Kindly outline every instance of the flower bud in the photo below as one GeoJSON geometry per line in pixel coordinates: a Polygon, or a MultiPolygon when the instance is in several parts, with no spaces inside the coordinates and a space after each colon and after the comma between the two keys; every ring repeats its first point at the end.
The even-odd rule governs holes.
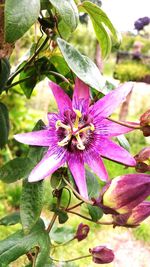
{"type": "Polygon", "coordinates": [[[139,172],[145,172],[150,170],[150,147],[146,147],[144,148],[134,157],[137,163],[135,167],[136,171],[139,172]]]}
{"type": "Polygon", "coordinates": [[[139,204],[147,197],[150,195],[150,175],[144,174],[140,173],[142,174],[129,174],[122,176],[117,177],[112,180],[109,186],[103,194],[102,199],[102,205],[103,205],[112,209],[116,211],[121,214],[124,214],[129,212],[139,204]]]}
{"type": "Polygon", "coordinates": [[[77,238],[78,241],[81,241],[86,238],[88,234],[90,229],[88,225],[80,223],[77,230],[75,238],[77,238]]]}
{"type": "Polygon", "coordinates": [[[140,119],[140,123],[141,129],[143,133],[144,136],[146,137],[150,136],[150,109],[148,110],[143,114],[141,115],[140,119]]]}
{"type": "Polygon", "coordinates": [[[93,258],[93,262],[97,263],[98,264],[103,264],[112,262],[114,259],[114,254],[112,250],[107,248],[108,247],[102,246],[98,246],[92,249],[89,249],[89,252],[92,254],[93,258]]]}
{"type": "Polygon", "coordinates": [[[149,125],[150,127],[150,109],[148,110],[144,113],[141,115],[140,120],[140,124],[141,126],[145,126],[149,125]]]}
{"type": "Polygon", "coordinates": [[[150,217],[150,201],[144,201],[141,203],[133,209],[131,214],[128,219],[126,223],[128,225],[137,225],[147,218],[149,215],[150,217]]]}

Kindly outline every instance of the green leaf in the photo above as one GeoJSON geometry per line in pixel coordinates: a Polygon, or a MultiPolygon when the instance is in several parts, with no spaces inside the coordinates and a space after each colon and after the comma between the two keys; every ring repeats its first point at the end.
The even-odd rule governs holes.
{"type": "Polygon", "coordinates": [[[20,83],[20,87],[21,87],[25,95],[28,99],[30,98],[34,88],[37,82],[37,75],[36,68],[33,66],[29,67],[28,69],[21,72],[19,78],[20,81],[23,80],[25,81],[20,83]]]}
{"type": "Polygon", "coordinates": [[[26,234],[30,232],[30,231],[38,220],[40,216],[42,210],[43,204],[43,183],[42,181],[34,183],[30,183],[26,180],[23,181],[22,193],[20,203],[20,215],[22,224],[24,231],[26,234]]]}
{"type": "MultiPolygon", "coordinates": [[[[29,157],[32,161],[34,165],[35,166],[42,158],[44,154],[44,152],[49,148],[45,147],[35,146],[30,146],[30,148],[28,154],[28,159],[29,157]]],[[[41,120],[39,120],[36,124],[33,130],[33,131],[37,131],[42,130],[45,126],[44,122],[41,120]]]]}
{"type": "Polygon", "coordinates": [[[51,8],[51,4],[50,4],[49,0],[40,0],[41,8],[41,10],[48,10],[46,9],[51,8]]]}
{"type": "Polygon", "coordinates": [[[50,0],[50,1],[54,7],[55,7],[62,18],[62,19],[66,25],[70,28],[71,32],[73,32],[76,28],[77,27],[79,18],[78,11],[77,7],[74,1],[75,0],[50,0]]]}
{"type": "Polygon", "coordinates": [[[19,231],[12,235],[7,238],[7,239],[0,241],[0,263],[4,265],[1,266],[5,266],[28,252],[33,248],[35,247],[39,247],[39,253],[37,257],[36,264],[35,266],[38,267],[45,266],[45,262],[47,261],[49,254],[50,246],[50,242],[49,235],[45,230],[45,226],[42,220],[39,220],[30,234],[26,236],[24,236],[23,231],[19,231]]]}
{"type": "Polygon", "coordinates": [[[84,9],[89,15],[91,19],[95,32],[97,38],[99,42],[101,49],[103,58],[106,58],[110,53],[112,44],[111,40],[111,36],[114,42],[115,43],[120,43],[120,41],[118,37],[118,35],[113,25],[104,11],[98,6],[88,1],[84,1],[82,4],[82,6],[84,9]]]}
{"type": "Polygon", "coordinates": [[[0,219],[0,225],[6,225],[4,226],[14,225],[18,223],[20,223],[20,213],[18,212],[14,212],[0,219]]]}
{"type": "Polygon", "coordinates": [[[40,0],[31,0],[33,1],[27,0],[20,0],[22,1],[14,0],[6,0],[5,3],[5,36],[6,42],[12,43],[14,42],[23,36],[26,31],[34,24],[37,19],[39,15],[40,9],[40,0]]]}
{"type": "Polygon", "coordinates": [[[56,229],[56,227],[52,229],[51,233],[50,231],[50,236],[53,241],[59,243],[59,244],[62,243],[67,242],[73,238],[75,234],[74,230],[72,229],[74,228],[72,228],[68,226],[69,227],[57,227],[56,229]]]}
{"type": "Polygon", "coordinates": [[[61,224],[65,223],[68,219],[69,218],[66,212],[64,211],[58,210],[56,211],[58,215],[58,220],[60,224],[61,224]]]}
{"type": "Polygon", "coordinates": [[[65,41],[60,38],[57,38],[57,41],[60,49],[68,65],[77,76],[84,82],[90,86],[98,90],[99,91],[101,91],[105,84],[105,80],[103,76],[101,74],[99,70],[92,60],[85,56],[84,56],[77,50],[71,45],[65,41]]]}
{"type": "Polygon", "coordinates": [[[10,74],[10,66],[9,62],[7,58],[4,58],[0,59],[0,95],[4,89],[5,90],[4,86],[5,86],[10,74]]]}
{"type": "Polygon", "coordinates": [[[117,137],[118,141],[120,145],[121,146],[127,150],[128,151],[130,151],[130,145],[128,141],[124,135],[120,135],[118,136],[117,137]]]}
{"type": "Polygon", "coordinates": [[[89,214],[94,222],[97,222],[101,217],[102,219],[103,213],[102,209],[98,208],[100,207],[93,206],[88,204],[87,206],[88,208],[89,214]]]}
{"type": "Polygon", "coordinates": [[[16,158],[8,162],[0,168],[0,180],[1,180],[6,183],[12,183],[22,178],[23,178],[28,175],[31,171],[33,167],[33,165],[32,161],[28,158],[16,158]]]}
{"type": "Polygon", "coordinates": [[[0,148],[3,148],[7,142],[8,141],[9,127],[9,115],[7,107],[2,103],[0,101],[0,148]]]}
{"type": "Polygon", "coordinates": [[[99,196],[100,192],[100,188],[101,188],[99,181],[98,183],[98,178],[92,173],[90,172],[92,171],[86,170],[86,177],[88,192],[88,194],[90,198],[93,197],[95,198],[99,196]]]}

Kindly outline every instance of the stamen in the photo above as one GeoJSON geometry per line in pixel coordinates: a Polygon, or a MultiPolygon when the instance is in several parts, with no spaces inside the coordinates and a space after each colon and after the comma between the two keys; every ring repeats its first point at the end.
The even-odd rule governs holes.
{"type": "Polygon", "coordinates": [[[80,137],[79,133],[78,132],[75,136],[78,142],[77,147],[79,150],[84,150],[85,148],[85,147],[80,137]]]}
{"type": "Polygon", "coordinates": [[[82,117],[82,113],[79,111],[81,110],[73,109],[76,114],[76,119],[75,120],[73,129],[76,129],[77,131],[79,123],[79,119],[82,117]]]}
{"type": "Polygon", "coordinates": [[[90,125],[83,128],[78,131],[78,133],[84,132],[88,130],[94,131],[95,129],[94,125],[91,123],[90,124],[90,125]]]}
{"type": "Polygon", "coordinates": [[[65,124],[60,121],[62,120],[57,120],[55,126],[57,130],[61,127],[62,128],[66,129],[67,130],[71,130],[71,127],[67,125],[65,125],[65,124]]]}
{"type": "Polygon", "coordinates": [[[68,134],[63,140],[57,143],[59,146],[63,146],[67,145],[71,138],[71,134],[68,134]]]}

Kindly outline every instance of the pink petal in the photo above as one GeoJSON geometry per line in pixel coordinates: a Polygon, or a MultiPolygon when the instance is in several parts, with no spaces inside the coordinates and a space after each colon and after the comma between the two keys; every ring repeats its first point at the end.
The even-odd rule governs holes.
{"type": "Polygon", "coordinates": [[[99,154],[93,151],[85,154],[84,153],[85,158],[84,156],[85,164],[86,162],[89,166],[98,177],[103,181],[108,181],[108,175],[103,162],[99,154]]]}
{"type": "Polygon", "coordinates": [[[89,93],[89,86],[87,85],[82,81],[78,78],[76,78],[75,82],[75,86],[74,91],[72,105],[74,109],[76,109],[80,110],[82,112],[87,112],[89,107],[90,94],[89,93]]]}
{"type": "Polygon", "coordinates": [[[35,131],[27,133],[20,134],[16,134],[14,137],[16,140],[22,143],[30,145],[43,146],[50,146],[53,141],[54,137],[53,136],[50,132],[49,130],[42,130],[38,131],[35,131]]]}
{"type": "Polygon", "coordinates": [[[84,165],[83,156],[82,158],[81,154],[73,154],[68,156],[68,165],[73,176],[76,184],[80,193],[84,198],[88,199],[88,195],[86,181],[84,165]]]}
{"type": "Polygon", "coordinates": [[[116,144],[110,140],[106,138],[102,137],[101,137],[98,143],[96,144],[97,148],[98,149],[101,156],[112,160],[118,162],[122,163],[128,166],[135,166],[136,164],[136,163],[135,159],[131,156],[129,152],[120,146],[116,144]]]}
{"type": "Polygon", "coordinates": [[[64,113],[64,111],[69,109],[72,110],[72,103],[70,98],[69,97],[60,86],[55,83],[51,81],[50,80],[49,85],[50,87],[56,100],[58,107],[58,108],[61,113],[64,113]]]}
{"type": "Polygon", "coordinates": [[[131,128],[118,124],[114,122],[110,121],[107,119],[100,120],[100,122],[97,118],[94,120],[94,124],[96,127],[96,132],[101,135],[104,136],[116,136],[127,133],[134,130],[135,129],[131,128]]]}
{"type": "Polygon", "coordinates": [[[105,118],[112,114],[117,107],[126,99],[126,97],[132,89],[133,87],[133,83],[131,82],[129,82],[122,85],[121,85],[116,89],[112,91],[105,96],[94,104],[95,105],[91,106],[90,113],[92,115],[95,117],[99,116],[101,118],[105,118]]]}
{"type": "Polygon", "coordinates": [[[47,152],[47,153],[44,157],[36,166],[32,171],[29,176],[28,179],[29,182],[34,182],[39,181],[45,178],[50,175],[54,172],[64,164],[66,160],[66,151],[64,150],[62,151],[60,150],[52,151],[53,150],[47,152]]]}

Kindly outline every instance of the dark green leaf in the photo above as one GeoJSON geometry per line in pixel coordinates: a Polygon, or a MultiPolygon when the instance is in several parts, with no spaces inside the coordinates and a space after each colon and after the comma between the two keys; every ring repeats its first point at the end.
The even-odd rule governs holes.
{"type": "Polygon", "coordinates": [[[7,142],[8,141],[9,127],[9,115],[7,107],[2,103],[0,101],[0,148],[3,148],[7,142]]]}
{"type": "Polygon", "coordinates": [[[128,141],[124,135],[119,135],[117,138],[120,145],[128,151],[130,151],[130,145],[128,141]]]}
{"type": "Polygon", "coordinates": [[[100,92],[105,84],[104,78],[100,73],[99,69],[97,67],[92,61],[92,60],[87,57],[84,56],[77,50],[71,45],[65,41],[59,38],[57,38],[57,41],[60,49],[68,65],[77,76],[83,81],[90,86],[98,90],[100,92]]]}
{"type": "Polygon", "coordinates": [[[97,222],[101,217],[102,219],[103,213],[102,209],[98,208],[100,207],[93,206],[88,204],[87,206],[88,208],[89,214],[94,222],[97,222]]]}
{"type": "Polygon", "coordinates": [[[102,55],[104,58],[108,56],[111,50],[111,44],[112,46],[111,37],[112,35],[112,37],[115,43],[117,43],[121,41],[118,39],[118,35],[113,25],[109,19],[104,11],[98,6],[88,1],[84,1],[82,4],[82,6],[84,9],[90,16],[98,41],[99,41],[102,53],[102,55]]]}
{"type": "Polygon", "coordinates": [[[65,184],[62,178],[63,178],[63,175],[67,175],[67,171],[66,168],[61,168],[59,169],[52,174],[51,179],[50,181],[51,185],[52,188],[60,190],[61,189],[65,186],[65,184]]]}
{"type": "Polygon", "coordinates": [[[58,72],[65,76],[70,72],[70,70],[66,62],[62,56],[54,55],[50,58],[50,61],[55,67],[58,72]]]}
{"type": "Polygon", "coordinates": [[[20,73],[19,80],[24,82],[20,82],[20,86],[22,89],[24,93],[28,99],[30,98],[34,88],[37,82],[37,75],[36,68],[33,66],[25,70],[20,73]]]}
{"type": "Polygon", "coordinates": [[[40,216],[42,210],[43,204],[43,183],[42,181],[34,183],[30,183],[26,180],[23,181],[22,193],[20,203],[20,215],[22,224],[24,231],[26,234],[30,232],[30,231],[38,220],[40,216]]]}
{"type": "Polygon", "coordinates": [[[16,225],[14,224],[20,223],[20,213],[19,212],[15,212],[13,213],[8,215],[0,219],[0,225],[6,225],[4,226],[12,225],[16,225]]]}
{"type": "Polygon", "coordinates": [[[51,5],[49,1],[50,0],[40,0],[41,6],[41,10],[46,10],[51,7],[51,5]]]}
{"type": "Polygon", "coordinates": [[[62,243],[66,242],[70,240],[74,237],[75,233],[73,229],[74,228],[72,228],[68,226],[69,227],[61,227],[53,228],[51,232],[50,231],[50,236],[53,241],[59,243],[59,244],[62,243]]]}
{"type": "Polygon", "coordinates": [[[95,198],[99,196],[100,192],[100,185],[98,181],[98,178],[92,173],[88,170],[86,170],[86,177],[88,192],[88,194],[90,198],[93,197],[95,198]]]}
{"type": "Polygon", "coordinates": [[[79,17],[78,14],[78,10],[76,5],[74,1],[75,0],[50,0],[50,1],[55,8],[56,8],[65,24],[69,27],[71,31],[74,31],[76,29],[78,22],[79,17]]]}
{"type": "Polygon", "coordinates": [[[65,223],[68,219],[69,218],[66,212],[64,211],[59,210],[57,213],[58,213],[58,220],[60,224],[61,224],[65,223]]]}
{"type": "Polygon", "coordinates": [[[0,59],[0,95],[4,89],[5,90],[4,86],[5,86],[10,74],[10,66],[9,62],[7,58],[4,58],[0,59]]]}
{"type": "Polygon", "coordinates": [[[24,236],[23,231],[19,231],[12,235],[7,238],[7,239],[0,241],[0,263],[4,265],[1,266],[5,266],[15,260],[35,247],[39,247],[39,253],[37,257],[36,265],[34,266],[39,267],[44,266],[45,262],[46,262],[49,255],[50,246],[50,242],[49,235],[45,230],[45,226],[42,220],[39,220],[30,234],[26,236],[24,236]]]}
{"type": "Polygon", "coordinates": [[[31,171],[33,167],[33,165],[32,161],[28,158],[16,158],[12,160],[11,160],[4,165],[0,168],[0,180],[1,180],[6,183],[12,183],[26,176],[28,176],[31,171]]]}
{"type": "Polygon", "coordinates": [[[37,19],[39,15],[40,9],[40,0],[31,0],[33,1],[27,0],[20,0],[22,1],[14,0],[6,0],[5,3],[5,36],[6,42],[10,43],[14,42],[18,39],[23,36],[26,31],[34,24],[37,19]]]}

